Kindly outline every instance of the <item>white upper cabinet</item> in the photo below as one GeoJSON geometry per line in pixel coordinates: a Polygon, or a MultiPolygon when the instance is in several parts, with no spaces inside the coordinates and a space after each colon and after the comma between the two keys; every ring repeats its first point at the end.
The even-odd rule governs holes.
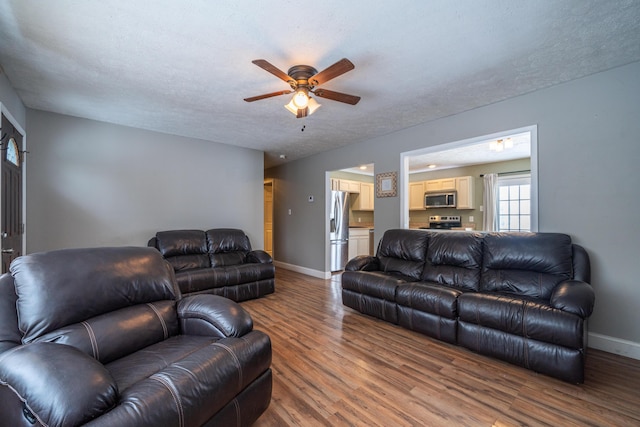
{"type": "Polygon", "coordinates": [[[425,185],[426,181],[421,181],[417,182],[409,182],[409,210],[425,210],[424,201],[425,185]]]}
{"type": "Polygon", "coordinates": [[[455,179],[456,183],[457,200],[456,202],[457,206],[456,209],[474,209],[474,180],[472,176],[456,177],[455,179]]]}
{"type": "Polygon", "coordinates": [[[425,181],[425,192],[446,191],[456,190],[456,178],[444,178],[446,179],[441,179],[425,181]]]}

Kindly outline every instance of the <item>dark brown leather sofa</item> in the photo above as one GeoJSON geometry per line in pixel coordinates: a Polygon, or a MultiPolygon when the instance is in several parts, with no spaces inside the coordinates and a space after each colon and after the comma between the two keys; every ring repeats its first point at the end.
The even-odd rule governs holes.
{"type": "Polygon", "coordinates": [[[238,304],[220,296],[198,295],[181,298],[171,267],[154,248],[120,248],[72,249],[33,254],[14,259],[9,272],[0,278],[0,426],[176,426],[251,425],[270,404],[272,386],[271,345],[268,335],[254,329],[250,315],[238,304]]]}
{"type": "Polygon", "coordinates": [[[387,231],[380,241],[376,256],[359,256],[349,261],[341,278],[343,304],[358,311],[447,342],[460,345],[479,353],[498,358],[573,383],[583,383],[588,319],[592,312],[595,298],[590,282],[590,264],[588,255],[582,247],[573,243],[568,235],[556,233],[488,233],[397,229],[387,231]]]}
{"type": "Polygon", "coordinates": [[[148,242],[148,246],[155,247],[174,268],[177,282],[183,295],[206,293],[224,296],[237,302],[257,298],[275,292],[275,268],[270,255],[262,250],[252,250],[249,239],[241,229],[220,228],[206,231],[196,230],[175,230],[159,232],[148,242]]]}

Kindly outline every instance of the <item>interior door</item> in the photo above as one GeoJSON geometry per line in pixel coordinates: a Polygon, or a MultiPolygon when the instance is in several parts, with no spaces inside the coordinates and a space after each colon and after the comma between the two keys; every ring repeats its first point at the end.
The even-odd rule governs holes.
{"type": "Polygon", "coordinates": [[[23,137],[3,113],[0,126],[2,160],[0,164],[2,185],[1,194],[2,208],[1,231],[2,273],[8,272],[11,261],[22,254],[22,245],[24,228],[22,217],[22,177],[23,137]]]}
{"type": "Polygon", "coordinates": [[[268,253],[273,257],[273,181],[265,181],[264,184],[264,250],[268,253]]]}

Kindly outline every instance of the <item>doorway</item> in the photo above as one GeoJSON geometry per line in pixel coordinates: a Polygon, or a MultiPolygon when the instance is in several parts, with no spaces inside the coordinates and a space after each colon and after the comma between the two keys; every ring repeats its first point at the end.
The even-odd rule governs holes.
{"type": "Polygon", "coordinates": [[[264,183],[264,249],[273,259],[273,211],[274,207],[273,204],[274,184],[273,180],[265,180],[264,183]]]}
{"type": "Polygon", "coordinates": [[[21,132],[3,111],[1,117],[0,127],[1,159],[0,163],[2,214],[0,236],[2,260],[2,273],[8,272],[10,264],[14,259],[23,254],[23,237],[24,233],[23,212],[23,180],[24,138],[21,132]]]}
{"type": "Polygon", "coordinates": [[[330,272],[337,272],[342,271],[349,260],[359,255],[373,255],[372,250],[374,234],[374,205],[375,201],[374,192],[374,164],[370,163],[348,168],[326,172],[327,180],[327,206],[326,211],[328,262],[330,272]]]}

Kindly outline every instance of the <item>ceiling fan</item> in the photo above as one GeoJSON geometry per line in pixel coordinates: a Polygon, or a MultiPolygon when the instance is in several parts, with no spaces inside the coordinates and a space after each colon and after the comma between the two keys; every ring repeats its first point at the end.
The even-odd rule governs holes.
{"type": "Polygon", "coordinates": [[[295,93],[290,102],[285,107],[299,118],[305,117],[311,114],[321,105],[308,95],[312,93],[319,97],[354,105],[358,103],[361,98],[357,96],[342,93],[316,87],[355,68],[354,63],[344,58],[320,72],[308,65],[294,65],[285,73],[264,59],[258,59],[251,62],[288,83],[292,89],[265,94],[243,99],[247,102],[250,102],[291,93],[295,93]]]}

